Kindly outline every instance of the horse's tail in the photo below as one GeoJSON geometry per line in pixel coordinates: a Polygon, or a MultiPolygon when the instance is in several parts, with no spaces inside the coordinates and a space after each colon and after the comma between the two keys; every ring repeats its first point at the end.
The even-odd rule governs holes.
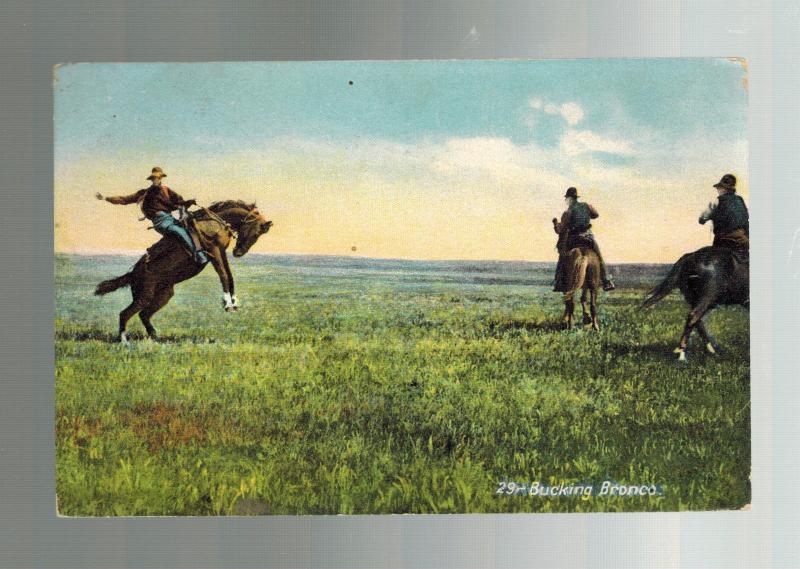
{"type": "Polygon", "coordinates": [[[579,249],[573,249],[570,253],[569,279],[568,284],[569,289],[565,294],[569,296],[575,295],[584,286],[589,262],[589,257],[579,249]]]}
{"type": "Polygon", "coordinates": [[[689,253],[682,256],[673,266],[665,279],[650,292],[640,308],[650,308],[669,294],[679,283],[680,276],[692,253],[689,253]]]}
{"type": "Polygon", "coordinates": [[[98,284],[94,292],[95,295],[101,296],[130,285],[132,278],[132,271],[126,274],[116,278],[104,281],[98,284]]]}

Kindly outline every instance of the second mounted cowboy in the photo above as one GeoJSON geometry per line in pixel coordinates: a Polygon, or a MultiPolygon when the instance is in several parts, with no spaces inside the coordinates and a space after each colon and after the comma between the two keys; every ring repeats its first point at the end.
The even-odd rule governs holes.
{"type": "Polygon", "coordinates": [[[733,250],[739,258],[745,259],[749,257],[749,213],[743,198],[736,193],[737,178],[732,174],[725,174],[718,183],[714,185],[718,193],[718,200],[717,204],[710,203],[708,207],[699,217],[700,225],[712,220],[714,237],[712,246],[727,248],[733,250]]]}
{"type": "Polygon", "coordinates": [[[195,243],[188,231],[173,217],[172,212],[182,207],[186,207],[197,204],[194,199],[187,200],[162,183],[162,179],[167,176],[160,167],[154,167],[147,179],[152,182],[150,187],[141,189],[132,194],[128,195],[105,197],[100,193],[96,194],[97,199],[106,201],[115,205],[139,204],[145,217],[153,223],[153,228],[162,235],[172,235],[178,238],[192,255],[197,264],[204,264],[209,261],[206,253],[195,243]]]}
{"type": "Polygon", "coordinates": [[[564,196],[567,208],[563,213],[560,220],[552,218],[554,230],[559,236],[557,246],[559,257],[556,273],[554,292],[566,292],[564,281],[564,257],[573,247],[588,246],[595,252],[600,262],[601,278],[604,290],[611,291],[616,288],[607,272],[606,266],[593,233],[591,220],[598,218],[600,214],[591,204],[579,201],[579,196],[576,187],[569,187],[564,196]]]}

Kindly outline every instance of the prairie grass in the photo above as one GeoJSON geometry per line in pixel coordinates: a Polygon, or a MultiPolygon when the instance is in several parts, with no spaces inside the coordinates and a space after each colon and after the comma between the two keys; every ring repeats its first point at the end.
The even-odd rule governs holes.
{"type": "Polygon", "coordinates": [[[663,268],[648,267],[619,280],[620,290],[600,296],[601,332],[560,330],[561,296],[549,291],[550,267],[518,264],[377,264],[319,259],[254,258],[233,263],[242,310],[232,314],[222,312],[218,280],[211,269],[181,286],[170,304],[153,318],[163,341],[146,341],[138,319],[130,323],[134,343],[129,349],[114,342],[117,314],[131,299],[126,289],[100,299],[90,294],[96,282],[124,273],[134,260],[117,257],[56,257],[56,451],[59,512],[67,516],[648,511],[737,509],[750,502],[749,328],[747,311],[723,307],[712,312],[708,325],[725,350],[716,357],[703,353],[697,340],[688,365],[677,364],[673,353],[687,308],[677,292],[648,312],[636,308],[663,268]],[[659,484],[663,496],[559,498],[496,495],[499,481],[563,484],[612,480],[625,484],[659,484]]]}

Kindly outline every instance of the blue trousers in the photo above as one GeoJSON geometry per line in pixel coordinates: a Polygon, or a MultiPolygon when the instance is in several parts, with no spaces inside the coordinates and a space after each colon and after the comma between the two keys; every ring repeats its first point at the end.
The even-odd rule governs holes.
{"type": "Polygon", "coordinates": [[[171,234],[176,236],[186,244],[193,253],[196,261],[204,263],[208,260],[204,252],[196,249],[193,241],[187,230],[179,224],[175,218],[170,214],[166,212],[158,212],[152,219],[154,229],[162,235],[166,235],[171,234]]]}

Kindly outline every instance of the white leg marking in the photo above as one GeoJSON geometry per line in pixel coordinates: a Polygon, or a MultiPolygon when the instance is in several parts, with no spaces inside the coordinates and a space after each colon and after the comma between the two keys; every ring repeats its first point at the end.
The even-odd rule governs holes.
{"type": "Polygon", "coordinates": [[[227,292],[223,294],[223,304],[225,309],[228,310],[232,309],[234,305],[231,297],[230,293],[227,292]]]}

